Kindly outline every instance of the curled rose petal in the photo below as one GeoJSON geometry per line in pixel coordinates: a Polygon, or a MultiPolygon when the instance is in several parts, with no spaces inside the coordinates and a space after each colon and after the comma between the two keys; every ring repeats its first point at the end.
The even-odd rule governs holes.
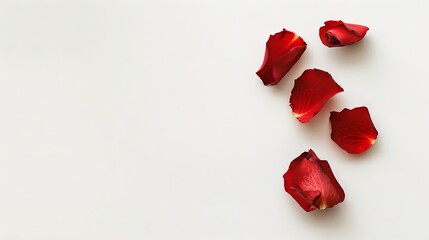
{"type": "Polygon", "coordinates": [[[319,32],[319,36],[323,44],[329,47],[339,47],[353,44],[363,39],[369,29],[368,27],[360,25],[354,24],[345,23],[341,21],[331,21],[325,21],[325,26],[320,27],[319,32]]]}
{"type": "Polygon", "coordinates": [[[300,122],[305,123],[311,120],[322,108],[327,101],[339,92],[345,91],[337,84],[329,73],[318,69],[307,69],[299,78],[295,80],[295,84],[290,97],[290,105],[292,109],[292,113],[300,122]]]}
{"type": "Polygon", "coordinates": [[[329,163],[325,160],[320,160],[311,149],[307,152],[304,152],[292,161],[287,172],[283,175],[285,191],[291,195],[305,211],[309,212],[318,209],[323,209],[332,207],[337,204],[344,201],[345,197],[345,194],[342,188],[337,181],[330,167],[329,163]]]}
{"type": "Polygon", "coordinates": [[[340,112],[331,112],[330,119],[332,131],[331,136],[332,140],[336,143],[343,149],[348,152],[352,154],[358,154],[363,152],[370,148],[376,141],[378,133],[371,119],[368,109],[365,107],[358,107],[351,110],[349,109],[344,109],[340,112]]]}
{"type": "Polygon", "coordinates": [[[285,29],[282,31],[270,36],[266,44],[265,56],[262,65],[256,74],[260,77],[264,84],[265,85],[276,85],[293,66],[299,59],[305,50],[307,45],[302,38],[295,33],[289,31],[285,29]]]}

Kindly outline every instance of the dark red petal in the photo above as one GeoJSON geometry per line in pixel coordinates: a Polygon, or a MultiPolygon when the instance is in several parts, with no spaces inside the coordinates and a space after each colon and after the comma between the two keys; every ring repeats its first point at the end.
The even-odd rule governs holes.
{"type": "Polygon", "coordinates": [[[369,28],[365,26],[354,24],[345,23],[341,21],[326,21],[324,26],[319,29],[319,36],[323,44],[329,47],[337,47],[349,45],[353,44],[361,40],[366,34],[369,28]]]}
{"type": "Polygon", "coordinates": [[[345,200],[345,193],[335,178],[327,161],[319,159],[315,153],[310,149],[309,151],[303,153],[291,162],[288,170],[284,175],[284,183],[285,191],[289,193],[298,203],[307,212],[317,209],[323,209],[332,207],[345,200]]]}
{"type": "Polygon", "coordinates": [[[332,140],[336,143],[343,149],[348,152],[354,154],[358,154],[363,152],[370,148],[376,141],[378,133],[371,119],[368,109],[365,107],[358,107],[351,110],[349,109],[344,109],[340,112],[331,112],[330,119],[332,131],[331,136],[332,140]]]}
{"type": "Polygon", "coordinates": [[[306,48],[306,44],[302,38],[295,33],[289,31],[285,29],[282,31],[270,36],[266,44],[265,57],[262,65],[258,71],[257,70],[257,74],[262,80],[265,85],[276,85],[293,66],[299,59],[305,50],[306,48]]]}
{"type": "Polygon", "coordinates": [[[305,123],[311,120],[322,108],[329,99],[338,93],[344,91],[334,80],[329,73],[318,69],[307,69],[299,78],[295,80],[295,84],[290,97],[290,105],[292,109],[292,113],[300,122],[305,123]]]}

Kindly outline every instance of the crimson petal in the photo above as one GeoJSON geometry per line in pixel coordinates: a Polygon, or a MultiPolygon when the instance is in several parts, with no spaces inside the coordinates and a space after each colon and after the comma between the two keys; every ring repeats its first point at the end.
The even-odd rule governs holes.
{"type": "Polygon", "coordinates": [[[368,109],[365,107],[358,107],[351,110],[349,109],[344,109],[340,112],[331,112],[330,119],[332,131],[331,136],[332,140],[336,143],[343,149],[348,152],[352,154],[358,154],[363,152],[370,148],[376,141],[378,133],[371,119],[368,109]]]}
{"type": "Polygon", "coordinates": [[[329,164],[326,160],[320,160],[314,152],[310,149],[308,152],[304,152],[292,161],[287,172],[283,175],[285,191],[291,195],[305,211],[309,212],[318,209],[323,209],[332,207],[337,204],[344,201],[345,197],[345,194],[335,177],[329,164]]]}
{"type": "Polygon", "coordinates": [[[319,36],[323,44],[329,47],[339,47],[353,44],[363,39],[369,29],[368,27],[360,25],[355,24],[345,23],[341,21],[331,21],[325,21],[325,26],[320,27],[319,32],[319,36]]]}
{"type": "Polygon", "coordinates": [[[256,74],[260,77],[264,84],[265,85],[277,85],[284,76],[293,66],[299,59],[305,50],[307,45],[302,38],[295,33],[289,31],[285,29],[282,31],[270,36],[266,44],[265,56],[262,65],[256,74]]]}
{"type": "Polygon", "coordinates": [[[299,78],[295,80],[295,84],[290,97],[290,105],[292,109],[292,113],[300,122],[305,123],[311,120],[322,108],[327,101],[339,92],[345,91],[337,84],[329,73],[318,69],[307,69],[299,78]]]}

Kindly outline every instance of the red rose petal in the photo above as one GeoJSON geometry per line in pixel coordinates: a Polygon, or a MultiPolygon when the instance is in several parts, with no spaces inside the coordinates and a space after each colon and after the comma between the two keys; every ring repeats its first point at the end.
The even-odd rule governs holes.
{"type": "Polygon", "coordinates": [[[285,29],[282,31],[270,36],[266,44],[266,48],[264,60],[262,65],[260,69],[256,73],[261,79],[265,85],[276,85],[293,66],[299,59],[305,50],[306,48],[306,44],[302,38],[295,33],[289,31],[285,29]]]}
{"type": "Polygon", "coordinates": [[[360,25],[354,24],[345,23],[341,21],[331,21],[325,21],[325,26],[320,27],[319,32],[319,36],[323,44],[329,47],[337,47],[349,45],[353,44],[363,39],[369,29],[368,27],[360,25]]]}
{"type": "Polygon", "coordinates": [[[349,109],[344,109],[340,112],[331,112],[330,119],[332,131],[331,136],[332,140],[336,143],[343,149],[348,152],[354,154],[358,154],[363,152],[370,148],[376,141],[378,133],[371,119],[368,109],[365,107],[358,107],[351,110],[349,109]]]}
{"type": "Polygon", "coordinates": [[[323,209],[332,207],[345,200],[345,194],[342,188],[337,181],[327,161],[319,159],[311,149],[309,151],[303,153],[291,162],[288,170],[284,175],[284,185],[285,189],[298,203],[307,212],[317,209],[323,209]]]}
{"type": "Polygon", "coordinates": [[[295,80],[295,84],[290,97],[290,104],[293,114],[300,122],[305,123],[311,120],[321,109],[328,100],[339,92],[345,91],[337,84],[329,73],[318,69],[307,69],[299,78],[295,80]]]}

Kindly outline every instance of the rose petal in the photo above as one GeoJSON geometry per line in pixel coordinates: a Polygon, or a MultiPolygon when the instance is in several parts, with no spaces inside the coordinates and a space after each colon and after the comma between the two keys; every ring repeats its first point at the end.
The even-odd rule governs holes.
{"type": "Polygon", "coordinates": [[[292,109],[292,113],[300,122],[305,123],[311,120],[322,108],[329,99],[338,93],[344,91],[334,80],[329,73],[318,69],[307,69],[299,78],[295,80],[295,84],[290,97],[290,105],[292,109]]]}
{"type": "Polygon", "coordinates": [[[331,136],[332,140],[336,143],[343,149],[348,152],[354,154],[358,154],[363,152],[370,148],[376,141],[378,133],[371,119],[368,109],[365,107],[358,107],[351,110],[349,109],[344,109],[340,112],[331,112],[330,119],[332,131],[331,136]]]}
{"type": "Polygon", "coordinates": [[[320,27],[319,32],[319,36],[323,44],[329,47],[337,47],[349,45],[353,44],[363,39],[369,29],[368,27],[360,25],[354,24],[345,23],[341,21],[331,21],[325,21],[325,26],[320,27]]]}
{"type": "Polygon", "coordinates": [[[284,183],[285,191],[289,193],[298,203],[307,212],[317,209],[323,209],[332,207],[345,200],[345,193],[333,174],[328,162],[324,160],[320,160],[314,152],[310,149],[309,151],[303,153],[291,162],[288,170],[284,175],[284,183]]]}
{"type": "Polygon", "coordinates": [[[295,33],[289,31],[285,29],[282,31],[270,36],[266,44],[265,57],[262,65],[256,74],[260,77],[264,84],[265,85],[276,85],[293,66],[299,59],[305,50],[306,48],[306,44],[302,38],[295,33]]]}

